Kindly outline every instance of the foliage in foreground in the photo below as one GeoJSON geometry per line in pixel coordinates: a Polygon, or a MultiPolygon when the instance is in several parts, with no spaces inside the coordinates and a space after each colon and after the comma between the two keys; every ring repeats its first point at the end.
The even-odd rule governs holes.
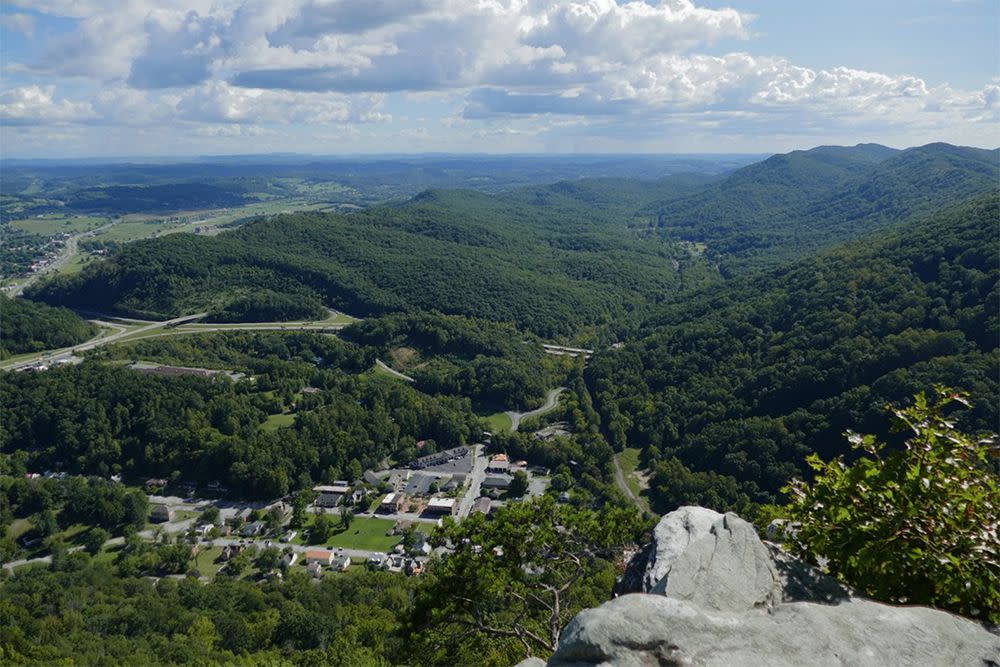
{"type": "Polygon", "coordinates": [[[791,517],[802,524],[794,546],[805,557],[824,556],[830,573],[876,599],[898,603],[925,604],[993,622],[1000,622],[1000,486],[996,469],[998,452],[996,438],[978,439],[956,430],[945,411],[953,401],[968,405],[966,395],[939,387],[933,402],[920,393],[912,406],[894,410],[898,429],[911,431],[904,450],[887,453],[874,436],[847,433],[853,446],[865,454],[850,466],[840,457],[825,463],[816,454],[807,459],[817,475],[812,485],[795,480],[788,488],[793,494],[791,517]]]}

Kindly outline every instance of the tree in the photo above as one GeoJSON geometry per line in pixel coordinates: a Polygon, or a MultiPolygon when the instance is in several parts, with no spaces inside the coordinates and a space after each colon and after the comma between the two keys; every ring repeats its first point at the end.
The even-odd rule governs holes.
{"type": "Polygon", "coordinates": [[[40,537],[45,538],[50,536],[59,531],[58,521],[53,511],[46,509],[34,516],[33,523],[36,531],[40,537]]]}
{"type": "Polygon", "coordinates": [[[506,506],[488,521],[478,513],[457,524],[448,518],[433,538],[438,544],[447,540],[456,546],[454,553],[440,561],[433,561],[414,608],[424,610],[413,623],[414,644],[421,653],[417,662],[428,664],[509,664],[520,657],[547,654],[555,650],[563,626],[581,609],[601,603],[609,597],[615,578],[614,562],[621,558],[624,545],[635,542],[642,527],[636,508],[605,507],[600,513],[559,504],[548,496],[533,501],[506,506]]]}
{"type": "Polygon", "coordinates": [[[344,530],[349,529],[352,523],[354,518],[354,514],[353,510],[349,507],[345,505],[340,508],[340,516],[341,524],[344,530]]]}
{"type": "Polygon", "coordinates": [[[945,412],[954,401],[969,406],[967,395],[937,386],[934,401],[919,393],[911,407],[892,409],[897,429],[910,432],[903,450],[888,452],[873,436],[847,432],[851,445],[865,455],[849,466],[841,456],[825,464],[816,454],[807,459],[817,475],[812,484],[794,480],[786,489],[793,495],[790,517],[801,524],[792,546],[806,558],[825,557],[829,573],[881,601],[931,605],[995,622],[1000,620],[1000,558],[996,546],[1000,541],[1000,486],[994,466],[999,450],[995,435],[977,439],[957,430],[945,412]]]}
{"type": "Polygon", "coordinates": [[[227,561],[225,568],[225,573],[233,577],[238,577],[247,569],[250,564],[251,558],[249,551],[244,549],[227,561]]]}
{"type": "Polygon", "coordinates": [[[328,515],[324,512],[320,512],[315,519],[310,534],[310,542],[316,544],[326,542],[329,538],[332,531],[331,521],[328,515]]]}
{"type": "Polygon", "coordinates": [[[264,518],[264,521],[268,531],[274,533],[281,529],[284,521],[284,514],[280,507],[274,507],[268,511],[264,518]]]}
{"type": "Polygon", "coordinates": [[[199,516],[199,522],[206,524],[216,524],[220,515],[220,511],[218,507],[214,505],[209,505],[203,510],[199,516]]]}
{"type": "Polygon", "coordinates": [[[94,525],[84,536],[84,549],[92,555],[97,555],[111,536],[108,531],[94,525]]]}
{"type": "Polygon", "coordinates": [[[509,495],[516,498],[524,496],[528,489],[528,479],[526,473],[521,470],[517,470],[514,474],[509,490],[509,495]]]}
{"type": "Polygon", "coordinates": [[[254,560],[254,566],[263,573],[272,571],[278,568],[282,561],[282,555],[280,550],[276,547],[269,547],[258,552],[257,556],[254,560]]]}

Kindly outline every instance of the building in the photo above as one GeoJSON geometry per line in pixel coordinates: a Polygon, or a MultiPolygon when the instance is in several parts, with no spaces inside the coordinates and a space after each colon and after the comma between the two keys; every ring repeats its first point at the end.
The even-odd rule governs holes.
{"type": "Polygon", "coordinates": [[[245,525],[241,531],[241,535],[245,537],[255,537],[261,535],[265,529],[264,523],[260,521],[255,521],[245,525]]]}
{"type": "Polygon", "coordinates": [[[459,447],[433,454],[427,455],[414,460],[409,467],[416,470],[423,469],[448,463],[454,460],[461,459],[467,456],[470,450],[465,447],[459,447]]]}
{"type": "Polygon", "coordinates": [[[377,486],[381,483],[381,479],[374,471],[370,470],[366,470],[363,475],[363,479],[365,483],[372,485],[377,486]]]}
{"type": "Polygon", "coordinates": [[[456,500],[453,498],[431,498],[428,503],[424,513],[439,515],[453,515],[456,508],[456,500]]]}
{"type": "Polygon", "coordinates": [[[335,553],[328,550],[309,550],[305,552],[305,558],[308,565],[317,564],[324,565],[330,565],[335,557],[335,553]]]}
{"type": "Polygon", "coordinates": [[[277,512],[283,520],[284,519],[291,515],[293,509],[291,505],[283,501],[279,500],[265,507],[264,511],[268,513],[277,512]]]}
{"type": "Polygon", "coordinates": [[[455,473],[441,488],[443,492],[450,492],[456,490],[464,486],[466,482],[467,475],[463,473],[455,473]]]}
{"type": "Polygon", "coordinates": [[[490,498],[486,497],[478,497],[474,503],[471,512],[477,512],[489,515],[492,502],[490,498]]]}
{"type": "Polygon", "coordinates": [[[509,488],[512,482],[512,477],[503,475],[492,475],[485,477],[482,483],[482,488],[493,489],[505,489],[509,488]]]}
{"type": "Polygon", "coordinates": [[[405,498],[404,494],[400,493],[390,493],[382,500],[379,506],[379,511],[387,513],[397,513],[401,511],[405,498]]]}
{"type": "Polygon", "coordinates": [[[491,458],[487,465],[486,472],[496,474],[506,474],[509,472],[510,464],[508,458],[505,454],[498,454],[491,458]]]}
{"type": "Polygon", "coordinates": [[[350,490],[346,482],[342,484],[338,483],[333,485],[324,485],[313,487],[313,490],[318,494],[314,504],[320,507],[335,507],[340,504],[344,496],[348,494],[350,490]]]}
{"type": "Polygon", "coordinates": [[[150,515],[150,521],[157,523],[160,523],[172,521],[174,517],[174,511],[169,507],[165,505],[154,505],[151,510],[150,515]]]}
{"type": "Polygon", "coordinates": [[[322,564],[318,562],[314,562],[308,564],[306,569],[309,574],[315,578],[319,579],[323,577],[324,573],[322,564]]]}
{"type": "Polygon", "coordinates": [[[298,553],[293,551],[284,555],[284,560],[285,564],[289,567],[293,565],[297,562],[299,557],[298,553]]]}
{"type": "Polygon", "coordinates": [[[410,471],[394,471],[389,475],[387,483],[393,489],[397,491],[401,490],[410,476],[410,471]]]}
{"type": "Polygon", "coordinates": [[[346,555],[343,555],[335,557],[331,564],[331,568],[336,571],[346,571],[351,564],[351,558],[346,555]]]}
{"type": "Polygon", "coordinates": [[[166,479],[158,478],[151,478],[146,480],[145,487],[148,489],[162,488],[166,486],[168,482],[166,479]]]}

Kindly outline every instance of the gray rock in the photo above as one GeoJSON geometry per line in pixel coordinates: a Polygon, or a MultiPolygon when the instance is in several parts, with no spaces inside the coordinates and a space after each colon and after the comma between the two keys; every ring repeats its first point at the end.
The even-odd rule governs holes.
{"type": "Polygon", "coordinates": [[[771,610],[709,611],[688,602],[657,595],[630,594],[579,614],[562,633],[560,647],[548,663],[550,667],[575,665],[708,667],[737,666],[797,667],[803,665],[857,666],[914,665],[918,666],[965,665],[980,667],[1000,664],[1000,638],[973,622],[947,613],[922,607],[897,608],[857,598],[834,605],[799,602],[779,604],[771,610]]]}
{"type": "Polygon", "coordinates": [[[515,665],[514,667],[546,667],[545,661],[539,658],[535,657],[528,657],[523,660],[515,665]]]}
{"type": "Polygon", "coordinates": [[[691,543],[709,535],[712,527],[723,515],[710,509],[694,506],[684,506],[664,516],[655,528],[653,542],[649,551],[645,553],[646,562],[644,566],[641,588],[642,592],[651,592],[668,577],[677,558],[686,551],[691,543]]]}
{"type": "Polygon", "coordinates": [[[651,587],[650,593],[661,593],[669,597],[690,602],[706,610],[739,611],[760,607],[767,607],[783,599],[781,585],[770,554],[759,538],[753,526],[736,515],[729,513],[714,522],[705,536],[692,540],[687,547],[675,555],[669,573],[651,587]]]}

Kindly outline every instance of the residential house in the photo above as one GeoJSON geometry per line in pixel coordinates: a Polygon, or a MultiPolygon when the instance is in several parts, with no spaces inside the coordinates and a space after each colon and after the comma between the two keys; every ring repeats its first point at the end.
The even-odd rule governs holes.
{"type": "Polygon", "coordinates": [[[314,562],[308,564],[306,569],[309,574],[315,578],[319,579],[323,577],[324,573],[322,564],[318,562],[314,562]]]}
{"type": "Polygon", "coordinates": [[[246,524],[241,531],[241,535],[245,537],[256,537],[262,534],[265,529],[265,524],[260,521],[253,521],[253,522],[246,524]]]}
{"type": "Polygon", "coordinates": [[[491,458],[487,465],[486,472],[496,474],[506,474],[509,472],[510,464],[508,458],[505,454],[498,454],[491,458]]]}
{"type": "Polygon", "coordinates": [[[493,475],[485,477],[482,483],[482,488],[487,489],[501,489],[501,490],[509,488],[512,482],[512,477],[504,475],[493,475]]]}
{"type": "Polygon", "coordinates": [[[307,564],[317,563],[325,566],[331,564],[335,556],[334,551],[324,550],[309,550],[305,552],[305,557],[307,564]]]}
{"type": "Polygon", "coordinates": [[[381,483],[381,479],[374,471],[370,470],[366,470],[363,475],[363,479],[365,483],[375,486],[377,486],[381,483]]]}
{"type": "Polygon", "coordinates": [[[346,555],[342,555],[335,557],[331,564],[331,568],[336,571],[346,571],[350,567],[351,563],[351,558],[346,555]]]}
{"type": "Polygon", "coordinates": [[[289,567],[293,565],[297,562],[299,558],[299,554],[293,551],[284,555],[284,560],[285,564],[289,567]]]}
{"type": "Polygon", "coordinates": [[[466,483],[467,475],[463,473],[455,473],[441,488],[443,492],[451,492],[463,487],[466,483]]]}
{"type": "Polygon", "coordinates": [[[409,576],[418,576],[423,573],[423,564],[416,559],[407,559],[405,566],[405,573],[409,576]]]}

